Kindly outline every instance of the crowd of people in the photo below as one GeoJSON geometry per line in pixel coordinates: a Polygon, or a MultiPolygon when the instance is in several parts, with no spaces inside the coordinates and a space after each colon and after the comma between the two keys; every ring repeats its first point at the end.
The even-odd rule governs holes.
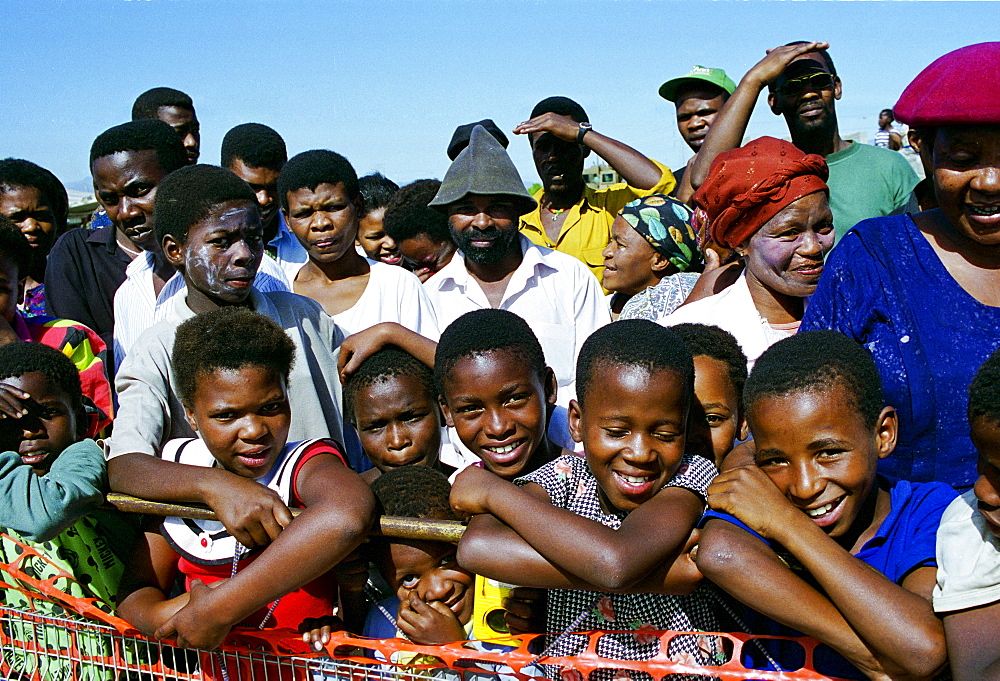
{"type": "MultiPolygon", "coordinates": [[[[949,669],[956,680],[1000,678],[1000,549],[1000,147],[1000,42],[960,47],[925,67],[881,119],[874,147],[841,138],[835,111],[843,87],[825,42],[793,42],[770,51],[736,83],[722,69],[697,66],[659,88],[693,157],[675,171],[599,131],[579,102],[548,96],[506,134],[491,119],[459,125],[445,150],[452,163],[442,179],[422,179],[400,187],[379,173],[360,178],[346,157],[326,149],[289,156],[279,132],[257,122],[238,125],[223,138],[220,166],[200,164],[199,120],[188,94],[157,87],[136,98],[131,118],[95,137],[89,163],[99,209],[89,227],[67,229],[68,194],[54,174],[25,159],[0,160],[0,552],[8,563],[28,544],[46,556],[29,568],[43,578],[64,569],[76,577],[64,587],[121,616],[145,635],[211,651],[237,626],[291,627],[319,649],[337,628],[377,638],[497,647],[512,633],[549,633],[548,654],[571,657],[588,643],[578,632],[605,631],[596,652],[612,660],[648,659],[658,650],[658,630],[692,632],[670,641],[670,658],[696,665],[723,664],[734,652],[720,631],[817,638],[816,669],[839,678],[933,678],[949,669]],[[379,514],[469,522],[458,545],[367,535],[379,514]],[[219,520],[128,516],[100,507],[109,489],[154,501],[204,504],[219,520]],[[763,91],[771,112],[786,119],[790,140],[742,138],[763,91]],[[541,185],[532,196],[505,150],[512,140],[530,145],[541,185]],[[613,168],[623,182],[598,188],[586,184],[582,167],[591,151],[613,168]],[[905,123],[926,175],[925,192],[899,149],[894,117],[905,123]]],[[[744,647],[741,662],[756,669],[793,670],[803,666],[803,650],[778,637],[744,647]]],[[[31,605],[8,589],[8,607],[31,605]]]]}

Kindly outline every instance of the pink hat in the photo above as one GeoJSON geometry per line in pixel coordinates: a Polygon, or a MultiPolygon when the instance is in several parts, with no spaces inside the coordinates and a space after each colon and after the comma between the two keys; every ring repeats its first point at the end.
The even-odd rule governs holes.
{"type": "Polygon", "coordinates": [[[1000,91],[996,88],[1000,80],[1000,42],[986,42],[961,48],[940,57],[922,71],[906,88],[893,110],[897,119],[913,127],[944,125],[1000,124],[1000,91]]]}

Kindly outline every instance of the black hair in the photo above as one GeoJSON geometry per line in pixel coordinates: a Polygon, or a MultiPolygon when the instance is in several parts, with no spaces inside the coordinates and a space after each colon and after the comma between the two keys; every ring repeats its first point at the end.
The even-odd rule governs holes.
{"type": "Polygon", "coordinates": [[[869,352],[860,344],[838,332],[830,330],[811,330],[783,339],[770,347],[758,358],[747,380],[744,391],[744,403],[748,412],[759,399],[772,396],[782,397],[802,392],[820,393],[829,391],[836,385],[842,385],[848,393],[849,406],[862,416],[866,428],[873,429],[884,406],[881,377],[869,352]]]}
{"type": "Polygon", "coordinates": [[[167,87],[157,87],[146,91],[137,97],[133,105],[131,114],[133,121],[157,118],[159,109],[163,107],[177,107],[194,112],[193,102],[190,96],[178,90],[167,87]]]}
{"type": "Polygon", "coordinates": [[[278,192],[282,211],[288,212],[287,194],[302,188],[313,190],[320,184],[327,183],[334,185],[342,182],[348,196],[353,199],[359,195],[358,179],[354,168],[344,156],[330,150],[312,150],[298,154],[288,161],[282,170],[278,182],[278,192]]]}
{"type": "Polygon", "coordinates": [[[432,208],[427,205],[436,195],[441,185],[441,181],[434,179],[422,179],[411,183],[398,190],[389,202],[383,217],[383,229],[396,243],[425,234],[437,241],[452,241],[448,218],[445,214],[432,208]]]}
{"type": "Polygon", "coordinates": [[[240,306],[227,306],[199,314],[177,326],[171,360],[174,372],[176,393],[182,404],[190,408],[196,391],[198,378],[216,371],[233,371],[249,366],[266,368],[287,381],[294,362],[295,345],[286,332],[270,318],[240,306]]]}
{"type": "Polygon", "coordinates": [[[968,417],[970,422],[980,417],[985,417],[991,421],[1000,422],[1000,349],[998,347],[978,369],[968,389],[969,398],[968,417]]]}
{"type": "Polygon", "coordinates": [[[435,402],[437,394],[432,370],[407,352],[395,347],[388,347],[377,352],[366,359],[347,379],[343,387],[344,410],[348,420],[354,421],[356,395],[360,390],[375,385],[393,377],[404,376],[412,376],[417,378],[431,400],[435,402]]]}
{"type": "Polygon", "coordinates": [[[99,135],[92,144],[90,155],[90,165],[100,158],[124,151],[132,151],[155,150],[161,170],[168,174],[187,164],[187,156],[181,138],[175,130],[166,123],[157,119],[131,121],[111,128],[99,135]]]}
{"type": "Polygon", "coordinates": [[[362,177],[358,179],[359,189],[364,201],[364,213],[362,217],[374,210],[387,207],[392,198],[399,189],[397,184],[380,173],[376,172],[362,177]]]}
{"type": "Polygon", "coordinates": [[[191,226],[206,217],[213,208],[227,201],[247,201],[257,206],[256,197],[249,185],[229,170],[215,166],[199,164],[192,166],[186,166],[165,177],[158,186],[154,202],[154,223],[158,242],[162,243],[164,236],[169,235],[179,243],[185,243],[191,226]]]}
{"type": "Polygon", "coordinates": [[[598,329],[584,342],[578,357],[576,371],[577,399],[582,405],[592,384],[593,375],[597,369],[607,367],[641,367],[650,373],[667,370],[678,373],[687,387],[687,395],[691,395],[693,391],[694,369],[691,351],[673,330],[648,320],[640,319],[621,320],[598,329]]]}
{"type": "Polygon", "coordinates": [[[380,503],[386,515],[414,518],[426,518],[446,520],[459,520],[449,502],[451,487],[446,476],[438,470],[422,466],[402,466],[386,472],[372,482],[371,489],[380,503]]]}
{"type": "Polygon", "coordinates": [[[17,265],[21,277],[25,276],[33,263],[34,255],[34,250],[29,242],[17,225],[4,215],[0,214],[0,257],[6,257],[17,265]]]}
{"type": "Polygon", "coordinates": [[[894,121],[894,113],[893,109],[889,108],[882,110],[879,115],[881,116],[883,114],[888,113],[890,117],[892,117],[894,121]]]}
{"type": "Polygon", "coordinates": [[[545,113],[554,113],[560,115],[566,116],[579,123],[590,121],[582,106],[573,100],[562,96],[554,96],[543,99],[532,110],[530,117],[534,118],[545,113]]]}
{"type": "Polygon", "coordinates": [[[500,351],[508,352],[527,364],[533,374],[544,380],[546,373],[546,365],[542,347],[526,321],[512,312],[496,309],[479,309],[464,314],[451,323],[442,333],[435,354],[434,378],[439,394],[444,395],[443,385],[448,374],[460,360],[500,351]]]}
{"type": "Polygon", "coordinates": [[[38,342],[12,342],[0,348],[0,380],[16,377],[32,372],[39,372],[68,397],[74,410],[82,411],[83,407],[82,387],[79,373],[73,361],[56,349],[38,342]]]}
{"type": "Polygon", "coordinates": [[[706,356],[723,362],[727,365],[729,378],[734,387],[738,400],[742,400],[742,396],[748,373],[746,356],[733,335],[717,326],[691,323],[686,323],[671,327],[691,351],[693,357],[706,356]]]}
{"type": "Polygon", "coordinates": [[[221,167],[230,168],[237,158],[251,168],[265,168],[280,171],[287,161],[287,152],[284,140],[276,131],[265,125],[257,123],[245,123],[234,127],[227,132],[221,145],[221,167]]]}
{"type": "Polygon", "coordinates": [[[13,190],[21,186],[36,188],[42,196],[48,206],[52,210],[56,234],[61,234],[67,228],[68,204],[68,196],[65,187],[55,175],[46,169],[24,159],[7,158],[0,161],[0,193],[13,190]]]}

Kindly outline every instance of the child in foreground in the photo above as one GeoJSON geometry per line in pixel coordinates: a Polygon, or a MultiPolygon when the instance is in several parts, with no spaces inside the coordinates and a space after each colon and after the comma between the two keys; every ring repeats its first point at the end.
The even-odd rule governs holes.
{"type": "Polygon", "coordinates": [[[131,588],[119,607],[119,614],[145,634],[158,638],[175,637],[181,647],[216,648],[234,625],[296,627],[303,618],[330,615],[337,604],[337,582],[328,572],[361,542],[374,518],[374,501],[366,483],[346,467],[335,442],[324,439],[286,444],[290,420],[287,382],[295,352],[293,341],[272,320],[243,308],[227,307],[198,315],[178,326],[172,357],[177,390],[189,422],[199,438],[172,441],[164,449],[164,458],[192,466],[217,466],[266,486],[288,506],[305,508],[263,551],[248,551],[218,522],[169,518],[146,532],[132,561],[131,588]],[[187,594],[168,598],[177,573],[184,575],[187,594]]]}
{"type": "Polygon", "coordinates": [[[747,378],[746,357],[736,340],[730,333],[716,326],[688,323],[671,327],[693,354],[694,372],[694,395],[688,427],[686,451],[705,457],[721,469],[723,460],[732,450],[736,440],[746,440],[748,432],[742,402],[743,389],[747,378]]]}
{"type": "MultiPolygon", "coordinates": [[[[486,470],[471,467],[460,473],[453,486],[452,505],[460,512],[476,514],[458,547],[460,565],[497,579],[549,589],[548,631],[633,630],[632,634],[603,636],[598,643],[597,654],[616,659],[645,659],[657,652],[659,639],[641,634],[645,630],[715,631],[715,623],[706,595],[696,589],[700,576],[684,552],[704,506],[703,495],[716,470],[706,458],[685,454],[685,435],[694,374],[691,354],[673,331],[646,320],[626,320],[599,329],[582,345],[576,377],[579,400],[570,403],[569,420],[572,436],[583,444],[587,460],[569,453],[510,484],[486,470]]],[[[715,641],[688,636],[675,638],[670,653],[701,664],[717,662],[715,641]]],[[[553,655],[575,655],[587,640],[577,636],[560,636],[551,647],[553,655]]]]}
{"type": "MultiPolygon", "coordinates": [[[[929,604],[935,576],[934,536],[944,508],[955,498],[955,491],[942,483],[891,482],[875,474],[878,461],[892,453],[896,441],[897,421],[895,409],[884,405],[879,374],[868,352],[852,340],[832,331],[809,331],[777,342],[759,358],[743,390],[747,416],[755,442],[754,463],[722,472],[708,488],[709,507],[695,560],[705,577],[760,614],[824,642],[846,658],[816,665],[822,673],[844,678],[860,678],[859,671],[870,678],[933,677],[945,664],[944,631],[929,604]]],[[[750,633],[797,635],[759,621],[750,633]]],[[[795,669],[799,663],[771,659],[784,669],[795,669]]]]}
{"type": "MultiPolygon", "coordinates": [[[[473,631],[474,600],[473,575],[457,563],[455,544],[383,537],[373,539],[368,546],[373,559],[392,593],[369,610],[363,633],[366,637],[380,639],[403,638],[414,643],[430,645],[464,642],[472,650],[509,650],[505,646],[476,640],[473,631]]],[[[449,504],[450,485],[442,472],[420,466],[405,466],[388,471],[372,483],[372,488],[386,515],[441,520],[460,520],[449,504]]],[[[435,677],[513,681],[509,667],[479,662],[473,667],[443,675],[435,671],[435,677]],[[470,669],[484,669],[485,674],[476,674],[470,669]]],[[[310,629],[302,637],[318,651],[329,642],[330,627],[324,621],[303,622],[303,628],[310,629]]],[[[441,659],[424,654],[397,652],[390,661],[395,665],[440,664],[441,659]]],[[[533,668],[524,668],[521,672],[530,675],[539,673],[533,668]]]]}
{"type": "Polygon", "coordinates": [[[430,467],[451,475],[456,469],[439,461],[442,444],[442,423],[431,369],[404,350],[390,346],[370,355],[344,383],[345,413],[357,431],[364,453],[375,466],[360,476],[369,483],[381,475],[399,467],[414,465],[430,467]]]}
{"type": "Polygon", "coordinates": [[[435,352],[434,375],[445,420],[463,444],[478,460],[479,465],[508,481],[536,470],[560,455],[562,449],[548,438],[547,428],[556,399],[556,381],[554,373],[546,364],[541,346],[525,320],[510,312],[494,309],[482,309],[463,314],[445,329],[435,352]]]}
{"type": "MultiPolygon", "coordinates": [[[[93,599],[93,605],[110,613],[117,599],[118,585],[135,538],[135,529],[117,512],[100,508],[108,486],[103,450],[92,440],[83,438],[87,423],[83,407],[80,375],[71,360],[56,350],[40,343],[15,342],[0,348],[0,531],[0,560],[42,581],[56,576],[61,570],[73,575],[74,580],[56,579],[54,586],[71,597],[93,599]],[[24,555],[22,544],[38,551],[43,557],[24,555]]],[[[69,663],[53,658],[7,653],[5,657],[15,672],[29,674],[36,670],[46,678],[62,678],[70,674],[69,663]]],[[[14,589],[3,590],[4,605],[47,615],[64,616],[64,609],[43,597],[31,599],[14,589]]],[[[49,647],[69,642],[61,628],[28,626],[6,632],[18,640],[35,640],[49,647]]],[[[80,645],[87,644],[86,654],[108,654],[95,646],[105,643],[98,637],[81,637],[80,645]]],[[[111,675],[83,666],[86,678],[105,678],[111,675]]],[[[6,573],[2,579],[18,583],[6,573]]],[[[34,591],[28,584],[20,584],[26,591],[34,591]]]]}
{"type": "Polygon", "coordinates": [[[1000,613],[1000,351],[995,351],[979,369],[970,386],[968,412],[972,439],[979,453],[978,478],[973,488],[956,499],[944,512],[937,537],[937,582],[933,594],[934,609],[943,620],[953,678],[957,681],[987,680],[1000,679],[1000,647],[996,634],[1000,613]]]}

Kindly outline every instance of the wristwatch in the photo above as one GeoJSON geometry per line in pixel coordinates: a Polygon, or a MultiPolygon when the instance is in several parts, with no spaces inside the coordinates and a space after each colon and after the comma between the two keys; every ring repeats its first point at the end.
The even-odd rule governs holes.
{"type": "Polygon", "coordinates": [[[580,122],[579,125],[579,129],[576,140],[577,144],[583,144],[584,135],[593,128],[592,124],[585,122],[580,122]]]}

